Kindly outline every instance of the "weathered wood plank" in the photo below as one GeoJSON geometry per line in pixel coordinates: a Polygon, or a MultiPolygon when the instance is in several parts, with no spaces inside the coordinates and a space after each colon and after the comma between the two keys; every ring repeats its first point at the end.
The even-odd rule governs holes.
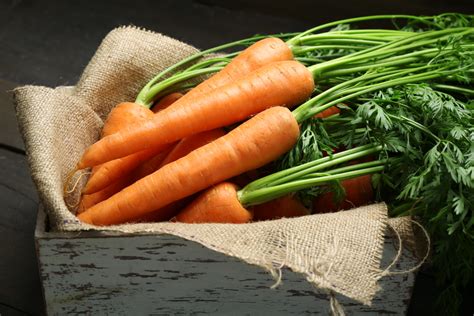
{"type": "Polygon", "coordinates": [[[4,304],[36,315],[40,313],[43,305],[34,245],[34,231],[37,208],[37,194],[28,173],[25,156],[0,148],[0,278],[0,304],[4,304]]]}
{"type": "Polygon", "coordinates": [[[12,100],[12,90],[17,86],[14,83],[0,79],[0,125],[1,129],[0,136],[0,145],[5,145],[11,148],[17,149],[24,152],[24,145],[19,132],[15,113],[12,100]]]}
{"type": "Polygon", "coordinates": [[[1,303],[0,304],[0,315],[11,316],[23,316],[28,315],[30,314],[22,310],[17,309],[11,306],[5,305],[1,303]]]}
{"type": "Polygon", "coordinates": [[[72,0],[66,2],[55,0],[12,1],[0,1],[0,41],[4,44],[0,52],[0,77],[23,84],[28,83],[53,86],[74,84],[104,36],[114,27],[131,24],[159,32],[187,42],[201,48],[206,48],[260,33],[289,32],[304,29],[311,24],[292,19],[272,16],[264,13],[238,12],[216,6],[207,6],[191,0],[169,1],[135,1],[132,8],[129,0],[115,0],[112,6],[109,2],[72,0]]]}
{"type": "MultiPolygon", "coordinates": [[[[259,268],[210,250],[198,244],[170,235],[121,236],[70,238],[47,238],[47,233],[37,239],[37,246],[39,250],[41,276],[44,288],[48,313],[53,316],[71,313],[126,315],[137,314],[172,315],[205,314],[230,314],[251,315],[328,314],[328,300],[325,294],[316,292],[301,276],[288,270],[283,270],[283,283],[278,289],[269,289],[274,282],[269,273],[259,268]]],[[[363,306],[342,296],[338,297],[348,314],[380,315],[385,314],[405,315],[413,285],[414,273],[406,275],[382,278],[383,291],[379,293],[371,307],[363,306]]],[[[406,251],[395,269],[405,269],[414,265],[416,260],[406,251]]],[[[384,266],[393,258],[395,251],[392,241],[387,239],[384,252],[384,266]]]]}

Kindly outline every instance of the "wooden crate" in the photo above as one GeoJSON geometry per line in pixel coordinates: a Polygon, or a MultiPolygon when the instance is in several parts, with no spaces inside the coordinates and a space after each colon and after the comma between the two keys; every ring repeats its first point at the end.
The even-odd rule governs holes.
{"type": "MultiPolygon", "coordinates": [[[[82,314],[91,315],[191,315],[206,314],[229,315],[276,315],[327,314],[329,309],[328,296],[315,290],[302,276],[287,269],[283,271],[283,282],[277,289],[269,289],[275,282],[269,273],[258,267],[210,250],[194,242],[170,235],[134,234],[93,232],[67,233],[47,232],[45,213],[40,209],[35,237],[44,296],[48,315],[82,314]]],[[[341,296],[336,296],[348,315],[360,314],[369,315],[391,314],[402,315],[406,313],[414,283],[415,275],[411,274],[384,277],[380,282],[383,289],[374,300],[372,306],[368,307],[341,296]]],[[[387,265],[393,258],[396,251],[394,241],[387,237],[385,244],[383,264],[387,265]]],[[[394,269],[405,269],[416,265],[416,260],[411,253],[405,252],[394,269]]]]}

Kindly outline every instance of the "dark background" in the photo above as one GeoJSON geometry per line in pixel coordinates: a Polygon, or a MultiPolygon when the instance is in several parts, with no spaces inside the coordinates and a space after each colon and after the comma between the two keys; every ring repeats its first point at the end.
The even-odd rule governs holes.
{"type": "MultiPolygon", "coordinates": [[[[434,1],[430,0],[402,1],[377,1],[361,0],[317,1],[313,0],[271,1],[236,0],[227,2],[211,0],[154,1],[150,0],[133,1],[127,0],[106,1],[12,0],[0,0],[0,315],[43,315],[43,306],[35,256],[33,235],[38,199],[27,168],[23,145],[17,130],[10,95],[5,92],[18,85],[31,84],[53,86],[74,84],[104,36],[114,27],[131,24],[163,33],[189,43],[203,49],[258,33],[269,33],[299,31],[324,22],[363,15],[402,13],[406,14],[429,15],[446,12],[474,13],[474,0],[434,1]]],[[[437,288],[428,267],[424,268],[418,275],[409,311],[411,315],[433,314],[433,304],[441,289],[437,288]]],[[[473,315],[472,297],[473,289],[472,284],[465,294],[464,313],[473,315]]]]}

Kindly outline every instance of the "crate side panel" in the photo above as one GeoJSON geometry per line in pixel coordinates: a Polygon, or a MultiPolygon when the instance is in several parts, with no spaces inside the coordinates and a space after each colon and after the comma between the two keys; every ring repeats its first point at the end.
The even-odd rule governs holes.
{"type": "MultiPolygon", "coordinates": [[[[329,306],[327,296],[313,290],[312,286],[300,275],[283,269],[283,284],[277,289],[269,289],[274,282],[269,273],[260,268],[210,250],[196,243],[167,235],[154,236],[63,239],[39,239],[40,268],[47,308],[49,315],[78,314],[112,314],[116,315],[145,314],[163,315],[172,314],[240,314],[278,315],[299,314],[327,314],[329,306]]],[[[383,290],[378,296],[371,307],[364,306],[342,296],[338,297],[348,313],[361,313],[365,315],[394,314],[405,314],[414,280],[413,274],[403,276],[392,276],[381,280],[383,290]]],[[[397,269],[403,269],[414,265],[414,259],[405,255],[397,265],[397,269]]],[[[386,262],[394,257],[394,245],[388,240],[385,249],[386,262]]]]}

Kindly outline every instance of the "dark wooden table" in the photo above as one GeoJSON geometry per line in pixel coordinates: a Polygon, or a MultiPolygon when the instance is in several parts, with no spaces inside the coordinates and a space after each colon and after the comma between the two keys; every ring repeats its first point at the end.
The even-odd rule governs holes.
{"type": "MultiPolygon", "coordinates": [[[[397,13],[430,14],[443,11],[465,11],[471,1],[438,1],[433,5],[428,1],[404,1],[379,3],[379,7],[372,6],[368,0],[329,2],[323,6],[309,1],[297,0],[291,3],[281,1],[263,1],[256,4],[252,1],[234,1],[230,4],[218,5],[217,1],[139,1],[132,5],[131,1],[104,1],[97,3],[91,1],[1,0],[0,5],[0,220],[0,315],[42,315],[44,309],[34,247],[34,228],[38,203],[38,197],[30,177],[23,144],[17,126],[10,92],[15,86],[27,84],[53,86],[74,84],[105,34],[113,28],[120,25],[132,24],[154,30],[182,40],[201,48],[205,48],[258,33],[287,32],[301,30],[313,25],[338,18],[377,13],[397,13]]],[[[438,292],[430,273],[418,273],[417,282],[409,313],[415,315],[428,312],[438,292]]]]}

